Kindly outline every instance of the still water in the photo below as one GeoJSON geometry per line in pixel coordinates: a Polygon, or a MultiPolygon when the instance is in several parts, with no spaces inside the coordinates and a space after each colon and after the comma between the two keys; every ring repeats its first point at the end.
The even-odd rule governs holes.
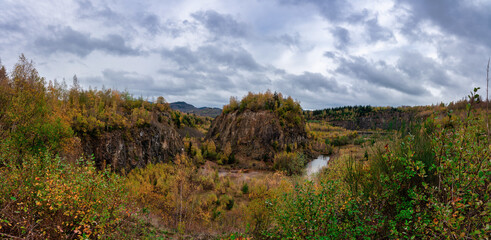
{"type": "Polygon", "coordinates": [[[316,173],[320,171],[322,168],[326,167],[330,158],[329,156],[321,155],[314,159],[313,161],[309,162],[306,168],[306,172],[307,176],[311,176],[316,173]]]}

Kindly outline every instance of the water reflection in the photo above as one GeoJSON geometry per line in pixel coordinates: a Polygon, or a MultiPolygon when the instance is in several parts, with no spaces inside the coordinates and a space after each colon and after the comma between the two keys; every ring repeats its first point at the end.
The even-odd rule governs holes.
{"type": "Polygon", "coordinates": [[[308,163],[307,167],[306,168],[306,172],[307,176],[311,176],[316,173],[320,171],[323,167],[326,167],[330,158],[329,156],[321,155],[319,157],[308,163]]]}

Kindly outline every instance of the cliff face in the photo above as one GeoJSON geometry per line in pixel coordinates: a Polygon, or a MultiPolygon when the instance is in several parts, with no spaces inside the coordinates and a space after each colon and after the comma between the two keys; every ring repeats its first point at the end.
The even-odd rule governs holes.
{"type": "Polygon", "coordinates": [[[181,152],[184,146],[181,138],[173,126],[166,123],[153,123],[143,127],[134,127],[130,129],[124,129],[104,132],[96,136],[90,135],[81,136],[81,142],[84,153],[87,157],[93,154],[97,167],[110,166],[114,170],[120,172],[124,170],[127,172],[132,169],[138,167],[143,167],[149,163],[166,162],[170,161],[176,155],[181,152]]]}
{"type": "Polygon", "coordinates": [[[305,145],[307,142],[307,134],[305,130],[305,125],[302,121],[301,127],[288,126],[280,121],[279,117],[272,112],[267,110],[257,111],[246,110],[240,113],[236,111],[218,116],[212,123],[206,138],[214,141],[218,148],[224,149],[228,144],[231,146],[232,152],[236,155],[259,160],[265,160],[272,159],[275,152],[286,150],[288,147],[292,149],[305,145]]]}

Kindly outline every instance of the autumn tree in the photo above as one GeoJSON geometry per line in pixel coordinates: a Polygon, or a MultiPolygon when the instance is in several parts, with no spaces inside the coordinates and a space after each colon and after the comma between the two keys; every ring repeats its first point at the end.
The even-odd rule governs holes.
{"type": "Polygon", "coordinates": [[[54,105],[50,104],[50,94],[45,85],[45,79],[40,77],[32,62],[27,60],[25,56],[21,55],[18,62],[15,66],[10,78],[6,77],[4,67],[2,67],[1,81],[2,101],[1,111],[2,113],[1,123],[2,127],[1,132],[4,137],[1,141],[0,147],[9,149],[9,153],[21,157],[27,153],[36,153],[47,150],[60,151],[62,140],[72,136],[72,132],[68,123],[57,114],[53,114],[55,109],[54,105]]]}

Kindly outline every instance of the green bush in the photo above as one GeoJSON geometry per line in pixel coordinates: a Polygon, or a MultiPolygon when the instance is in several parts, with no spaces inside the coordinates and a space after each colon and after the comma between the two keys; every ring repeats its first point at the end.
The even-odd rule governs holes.
{"type": "Polygon", "coordinates": [[[490,148],[484,114],[474,111],[469,103],[466,111],[459,114],[449,113],[447,117],[431,117],[419,126],[413,127],[407,135],[392,140],[387,144],[377,147],[368,160],[351,158],[345,163],[346,167],[342,181],[334,182],[323,179],[320,186],[310,182],[297,185],[294,191],[278,199],[270,199],[273,221],[265,235],[272,238],[293,239],[315,239],[319,238],[346,239],[484,239],[491,235],[490,220],[491,222],[490,185],[491,173],[490,148]]]}
{"type": "Polygon", "coordinates": [[[249,192],[249,187],[247,183],[246,182],[242,185],[241,190],[243,194],[248,194],[249,192]]]}
{"type": "Polygon", "coordinates": [[[306,162],[304,154],[299,153],[287,152],[283,152],[276,155],[275,154],[273,168],[276,170],[283,171],[288,175],[298,175],[303,173],[306,162]]]}
{"type": "Polygon", "coordinates": [[[377,237],[430,239],[459,238],[478,239],[490,234],[490,228],[485,223],[490,221],[489,191],[490,161],[489,144],[485,132],[484,116],[476,117],[469,106],[467,117],[462,118],[457,115],[450,117],[450,124],[439,118],[429,118],[423,125],[413,128],[410,134],[380,149],[371,157],[368,169],[356,161],[348,165],[345,181],[349,184],[352,195],[361,211],[359,215],[359,225],[368,225],[371,220],[363,216],[380,216],[384,223],[378,225],[372,236],[377,237]]]}
{"type": "Polygon", "coordinates": [[[355,228],[354,224],[351,224],[351,220],[342,215],[348,212],[345,205],[341,206],[337,205],[334,200],[339,192],[336,186],[337,182],[325,182],[320,187],[316,187],[313,182],[306,181],[295,185],[293,192],[284,194],[278,198],[269,200],[271,214],[274,220],[273,227],[266,232],[263,237],[274,239],[349,239],[350,235],[346,233],[355,228]]]}
{"type": "Polygon", "coordinates": [[[350,140],[348,136],[344,135],[340,136],[337,136],[330,141],[333,146],[343,146],[348,144],[350,140]]]}
{"type": "Polygon", "coordinates": [[[365,138],[361,137],[357,137],[359,138],[355,138],[353,142],[353,144],[357,145],[361,145],[366,141],[365,138]]]}
{"type": "Polygon", "coordinates": [[[231,210],[232,209],[234,205],[234,201],[233,197],[227,194],[221,195],[219,201],[222,206],[227,210],[231,210]]]}

